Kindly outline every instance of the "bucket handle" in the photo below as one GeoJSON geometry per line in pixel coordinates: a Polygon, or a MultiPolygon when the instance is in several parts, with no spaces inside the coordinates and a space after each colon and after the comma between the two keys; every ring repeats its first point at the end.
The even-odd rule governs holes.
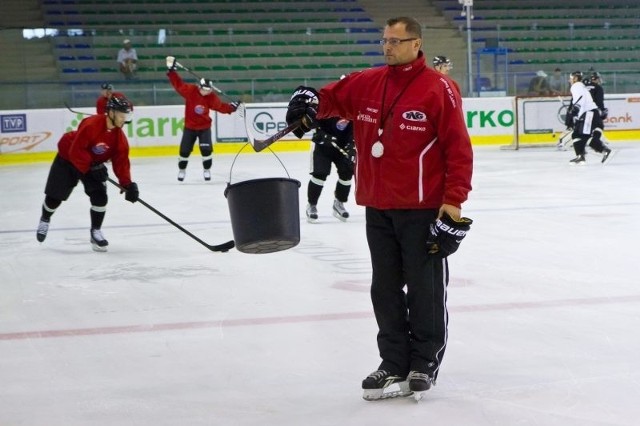
{"type": "MultiPolygon", "coordinates": [[[[233,167],[234,167],[237,158],[242,151],[250,144],[247,141],[235,155],[230,168],[229,180],[228,184],[231,184],[233,167]]],[[[289,179],[291,178],[289,173],[283,162],[281,160],[276,154],[270,147],[266,148],[273,154],[284,169],[286,174],[289,179]]]]}

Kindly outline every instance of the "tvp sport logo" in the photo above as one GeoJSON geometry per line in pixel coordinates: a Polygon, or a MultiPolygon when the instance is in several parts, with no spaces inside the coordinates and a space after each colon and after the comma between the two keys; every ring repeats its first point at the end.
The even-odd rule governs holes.
{"type": "Polygon", "coordinates": [[[26,114],[12,114],[10,115],[0,115],[0,123],[2,133],[11,133],[26,132],[27,128],[26,122],[26,114]]]}
{"type": "Polygon", "coordinates": [[[4,153],[30,150],[39,144],[51,137],[52,133],[47,131],[38,132],[30,134],[18,135],[17,133],[27,133],[27,123],[26,114],[7,114],[5,115],[0,115],[0,152],[4,153]]]}

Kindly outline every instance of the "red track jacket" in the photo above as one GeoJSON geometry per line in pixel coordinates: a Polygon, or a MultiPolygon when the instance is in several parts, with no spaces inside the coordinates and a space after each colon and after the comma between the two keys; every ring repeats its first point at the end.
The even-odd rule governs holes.
{"type": "Polygon", "coordinates": [[[327,85],[319,91],[319,118],[339,116],[353,121],[357,158],[355,176],[355,199],[358,204],[379,209],[435,209],[446,203],[458,207],[466,200],[471,187],[473,153],[463,114],[460,95],[449,78],[426,66],[424,57],[422,51],[416,60],[404,66],[381,66],[350,74],[346,78],[327,85]],[[384,154],[378,158],[372,156],[372,145],[379,139],[384,146],[384,154]],[[378,134],[382,122],[384,132],[378,134]]]}

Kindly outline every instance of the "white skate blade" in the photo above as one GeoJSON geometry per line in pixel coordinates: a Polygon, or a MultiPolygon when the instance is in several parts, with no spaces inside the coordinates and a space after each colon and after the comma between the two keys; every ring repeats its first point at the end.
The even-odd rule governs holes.
{"type": "Polygon", "coordinates": [[[416,402],[419,402],[423,398],[426,391],[414,391],[413,394],[413,396],[416,402]]]}
{"type": "Polygon", "coordinates": [[[93,251],[100,252],[107,252],[107,246],[104,246],[102,247],[98,245],[92,241],[91,243],[93,251]]]}
{"type": "Polygon", "coordinates": [[[370,401],[380,400],[393,398],[410,396],[412,393],[409,388],[408,381],[403,381],[385,388],[379,389],[363,389],[363,399],[370,401]]]}
{"type": "Polygon", "coordinates": [[[341,215],[336,211],[334,209],[333,214],[333,216],[339,220],[343,222],[347,222],[348,218],[341,215]]]}

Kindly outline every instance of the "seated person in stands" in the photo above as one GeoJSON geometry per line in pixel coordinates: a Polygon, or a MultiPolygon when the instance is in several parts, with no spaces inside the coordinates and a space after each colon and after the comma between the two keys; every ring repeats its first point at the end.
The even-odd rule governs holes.
{"type": "Polygon", "coordinates": [[[134,79],[136,76],[137,65],[138,59],[136,50],[131,46],[131,42],[128,38],[123,41],[123,47],[118,53],[117,60],[119,67],[120,72],[122,73],[127,80],[134,79]]]}
{"type": "Polygon", "coordinates": [[[536,76],[531,79],[528,90],[528,95],[546,96],[551,94],[547,78],[547,74],[541,70],[536,73],[536,76]]]}

